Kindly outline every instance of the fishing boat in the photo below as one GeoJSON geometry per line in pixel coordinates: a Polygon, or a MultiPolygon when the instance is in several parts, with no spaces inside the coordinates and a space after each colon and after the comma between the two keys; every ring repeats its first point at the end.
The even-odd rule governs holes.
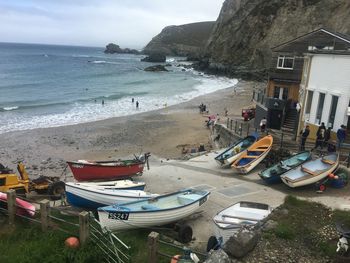
{"type": "Polygon", "coordinates": [[[114,204],[118,202],[134,201],[139,200],[146,199],[158,196],[157,194],[152,194],[139,190],[122,190],[107,186],[87,186],[79,183],[69,182],[66,185],[66,193],[67,201],[73,206],[91,209],[96,209],[99,207],[101,207],[114,204]]]}
{"type": "Polygon", "coordinates": [[[253,226],[259,223],[263,219],[269,215],[272,211],[272,207],[266,204],[253,202],[249,202],[241,201],[219,212],[213,217],[214,225],[214,236],[209,237],[207,249],[208,251],[219,245],[221,246],[225,244],[229,238],[235,234],[242,226],[247,225],[253,226]]]}
{"type": "MultiPolygon", "coordinates": [[[[34,217],[35,213],[35,206],[29,202],[26,201],[19,198],[16,198],[16,208],[17,206],[16,213],[17,215],[24,216],[34,217]]],[[[3,206],[7,207],[7,194],[0,192],[0,206],[5,207],[3,206]]]]}
{"type": "Polygon", "coordinates": [[[299,153],[298,153],[290,157],[289,158],[279,162],[272,166],[260,172],[259,175],[267,184],[270,184],[281,183],[282,181],[280,177],[281,175],[298,166],[309,160],[311,157],[311,153],[308,151],[304,151],[299,153]]]}
{"type": "Polygon", "coordinates": [[[232,167],[236,169],[238,171],[243,174],[247,174],[248,173],[260,163],[267,155],[272,148],[273,141],[273,137],[271,135],[267,135],[256,142],[252,145],[242,154],[240,158],[235,161],[232,165],[232,167]]]}
{"type": "Polygon", "coordinates": [[[128,178],[134,175],[141,175],[143,172],[145,163],[150,155],[146,153],[144,156],[130,160],[103,161],[90,161],[86,160],[70,161],[67,162],[73,174],[74,178],[78,181],[87,181],[106,180],[110,180],[123,179],[128,178]]]}
{"type": "Polygon", "coordinates": [[[256,142],[257,138],[254,136],[248,136],[243,139],[239,140],[236,142],[231,146],[226,149],[221,153],[215,157],[215,159],[221,167],[228,167],[242,155],[247,149],[249,147],[255,142],[256,142]]]}
{"type": "Polygon", "coordinates": [[[281,175],[281,179],[284,183],[293,188],[311,184],[315,183],[319,181],[328,176],[328,175],[336,170],[339,164],[339,155],[336,153],[331,153],[331,154],[309,161],[296,168],[289,171],[281,175]]]}
{"type": "Polygon", "coordinates": [[[155,226],[164,225],[178,221],[192,214],[202,206],[208,199],[210,192],[206,191],[191,189],[187,189],[145,200],[125,203],[121,203],[110,206],[102,207],[98,208],[98,213],[100,224],[105,227],[111,230],[122,230],[136,228],[145,228],[155,226]]]}
{"type": "Polygon", "coordinates": [[[117,180],[113,181],[109,181],[95,182],[97,181],[89,182],[78,182],[74,184],[88,187],[92,187],[108,189],[123,190],[144,190],[146,183],[144,182],[138,182],[130,180],[117,180]]]}

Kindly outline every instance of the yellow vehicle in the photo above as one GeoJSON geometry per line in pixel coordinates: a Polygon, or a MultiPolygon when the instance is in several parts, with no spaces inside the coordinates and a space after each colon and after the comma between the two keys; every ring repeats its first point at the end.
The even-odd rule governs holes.
{"type": "Polygon", "coordinates": [[[21,194],[30,193],[31,191],[35,191],[40,194],[43,193],[47,193],[53,200],[61,198],[61,194],[65,192],[65,182],[60,181],[58,177],[50,177],[42,176],[31,181],[23,163],[19,163],[17,167],[19,174],[19,176],[10,169],[0,164],[0,192],[6,192],[11,189],[15,190],[17,193],[21,194]]]}

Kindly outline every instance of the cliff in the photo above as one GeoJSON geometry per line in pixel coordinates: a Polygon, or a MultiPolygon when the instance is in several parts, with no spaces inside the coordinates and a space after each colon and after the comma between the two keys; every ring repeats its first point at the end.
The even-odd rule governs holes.
{"type": "Polygon", "coordinates": [[[177,26],[169,26],[164,28],[161,33],[154,37],[146,46],[143,51],[144,54],[161,53],[166,55],[183,56],[189,56],[197,55],[202,47],[203,49],[208,40],[211,32],[215,22],[200,22],[198,23],[194,23],[177,26]]]}
{"type": "Polygon", "coordinates": [[[344,0],[235,0],[226,0],[219,15],[205,49],[202,60],[198,67],[203,70],[207,70],[216,73],[222,73],[230,75],[240,75],[251,77],[255,75],[263,76],[270,64],[271,54],[271,48],[277,45],[319,28],[323,27],[338,32],[348,34],[350,33],[350,0],[344,0]]]}

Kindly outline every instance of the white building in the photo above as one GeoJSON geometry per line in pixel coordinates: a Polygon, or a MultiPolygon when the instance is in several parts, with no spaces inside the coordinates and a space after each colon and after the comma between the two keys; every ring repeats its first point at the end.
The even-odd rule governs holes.
{"type": "MultiPolygon", "coordinates": [[[[305,104],[303,108],[303,115],[301,119],[302,123],[311,125],[311,131],[314,131],[323,121],[327,127],[332,127],[333,131],[337,131],[342,124],[350,128],[349,108],[350,104],[350,51],[336,52],[329,51],[324,53],[313,53],[305,54],[309,64],[304,67],[304,72],[303,77],[307,76],[307,80],[304,81],[306,94],[305,104]]],[[[311,133],[311,138],[315,138],[315,135],[311,133]]]]}

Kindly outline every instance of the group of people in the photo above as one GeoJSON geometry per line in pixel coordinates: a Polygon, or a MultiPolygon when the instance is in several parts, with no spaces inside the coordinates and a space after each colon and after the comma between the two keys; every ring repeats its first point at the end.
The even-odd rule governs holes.
{"type": "MultiPolygon", "coordinates": [[[[140,102],[136,101],[136,109],[140,108],[139,107],[139,103],[140,102]]],[[[134,98],[132,98],[132,103],[134,103],[134,98]]]]}
{"type": "MultiPolygon", "coordinates": [[[[337,145],[335,145],[335,142],[331,140],[331,134],[332,128],[330,127],[326,128],[324,123],[322,122],[318,129],[316,133],[316,137],[315,146],[313,149],[317,149],[319,148],[322,150],[325,146],[329,152],[335,152],[337,148],[340,149],[345,140],[346,136],[346,126],[342,125],[341,126],[337,131],[336,135],[337,139],[337,145]]],[[[301,137],[300,150],[305,150],[305,144],[308,137],[310,133],[310,129],[309,125],[306,125],[304,129],[300,132],[301,137]]]]}
{"type": "Polygon", "coordinates": [[[204,104],[202,102],[199,106],[199,112],[202,113],[208,113],[207,108],[208,107],[204,104]]]}

